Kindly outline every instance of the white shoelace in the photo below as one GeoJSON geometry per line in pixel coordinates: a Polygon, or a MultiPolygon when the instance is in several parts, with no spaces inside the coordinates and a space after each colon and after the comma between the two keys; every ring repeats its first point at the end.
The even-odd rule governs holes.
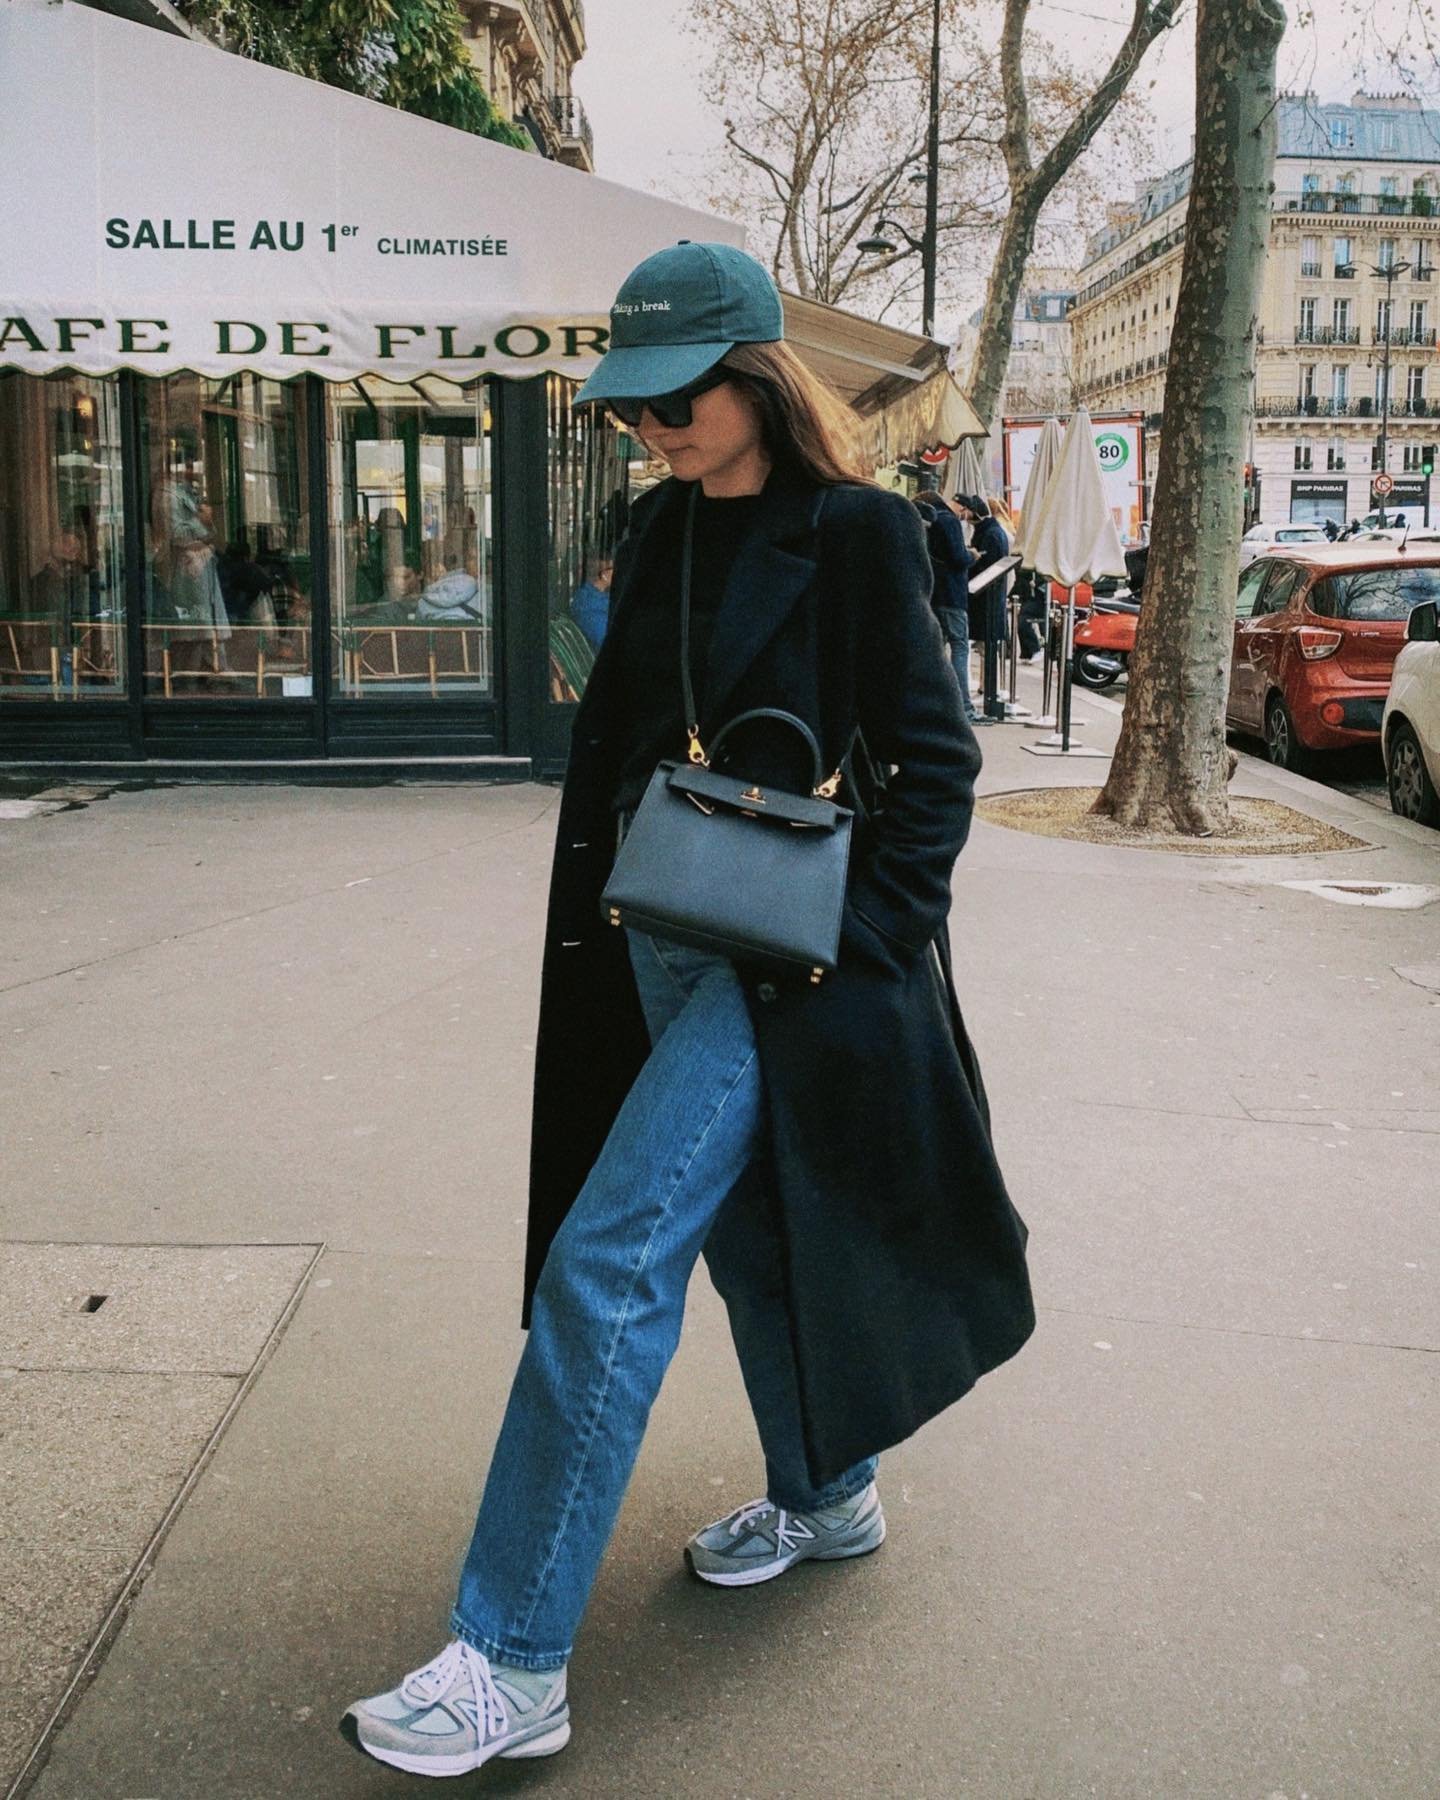
{"type": "Polygon", "coordinates": [[[730,1535],[736,1537],[751,1524],[768,1513],[774,1513],[776,1517],[775,1535],[777,1552],[786,1553],[797,1547],[798,1541],[789,1522],[787,1510],[775,1508],[765,1497],[747,1504],[738,1511],[729,1527],[730,1535]]]}
{"type": "Polygon", "coordinates": [[[509,1722],[503,1698],[498,1691],[488,1660],[462,1640],[454,1638],[432,1662],[408,1675],[400,1686],[405,1698],[419,1704],[433,1704],[454,1682],[461,1666],[469,1674],[476,1710],[477,1727],[481,1730],[483,1743],[503,1732],[509,1722]]]}

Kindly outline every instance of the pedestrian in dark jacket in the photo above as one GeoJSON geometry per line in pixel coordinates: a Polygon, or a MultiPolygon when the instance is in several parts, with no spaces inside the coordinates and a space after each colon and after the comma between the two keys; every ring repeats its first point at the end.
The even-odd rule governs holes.
{"type": "Polygon", "coordinates": [[[959,684],[967,717],[974,718],[975,710],[970,692],[969,667],[968,577],[973,558],[958,518],[937,490],[922,490],[914,496],[914,505],[926,522],[926,535],[934,582],[931,605],[940,622],[959,684]]]}
{"type": "MultiPolygon", "coordinates": [[[[977,495],[958,495],[956,503],[960,516],[971,523],[971,569],[972,599],[970,628],[973,633],[978,629],[986,648],[986,681],[992,688],[998,667],[998,648],[1005,632],[1006,577],[997,577],[974,594],[973,589],[982,574],[1009,554],[1009,539],[984,497],[977,495]]],[[[986,702],[994,698],[987,687],[986,702]]]]}
{"type": "MultiPolygon", "coordinates": [[[[436,1659],[346,1714],[345,1730],[379,1760],[427,1774],[461,1774],[496,1756],[545,1756],[569,1738],[564,1667],[681,1324],[687,1281],[702,1250],[727,1309],[765,1460],[764,1495],[697,1531],[684,1550],[694,1575],[726,1588],[767,1581],[807,1558],[842,1560],[877,1549],[885,1536],[875,1460],[1020,1348],[1034,1326],[1020,1223],[994,1158],[983,1087],[951,982],[946,926],[954,861],[968,834],[978,756],[930,607],[931,566],[914,508],[865,481],[848,448],[844,411],[784,344],[780,296],[762,266],[731,246],[685,243],[648,259],[625,281],[612,314],[611,348],[578,398],[603,400],[673,473],[635,506],[615,565],[609,629],[577,713],[560,813],[546,937],[536,1064],[524,1320],[529,1326],[451,1617],[452,1639],[436,1659]],[[611,924],[599,906],[618,842],[658,762],[700,753],[727,721],[760,706],[793,713],[813,731],[856,819],[837,968],[817,985],[611,924]],[[680,592],[691,566],[690,646],[699,718],[682,710],[680,592]]],[[[793,728],[762,719],[735,732],[729,770],[756,785],[811,789],[795,765],[793,728]]]]}

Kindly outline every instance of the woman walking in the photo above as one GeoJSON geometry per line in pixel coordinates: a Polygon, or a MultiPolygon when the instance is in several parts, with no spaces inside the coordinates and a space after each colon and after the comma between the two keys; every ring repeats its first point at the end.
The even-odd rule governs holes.
{"type": "MultiPolygon", "coordinates": [[[[1033,1326],[1024,1241],[991,1148],[984,1092],[951,985],[946,927],[953,864],[967,834],[979,757],[929,603],[931,572],[919,519],[905,501],[866,483],[846,447],[844,410],[784,346],[780,295],[759,263],[727,245],[684,244],[646,259],[625,282],[612,313],[611,348],[578,398],[603,402],[671,466],[672,477],[636,503],[615,565],[609,629],[576,718],[552,875],[537,1054],[524,1322],[529,1326],[441,1654],[390,1690],[349,1708],[342,1728],[358,1746],[395,1767],[433,1775],[463,1774],[492,1758],[550,1755],[569,1740],[566,1662],[680,1328],[687,1281],[701,1252],[724,1299],[765,1462],[765,1494],[698,1531],[683,1551],[694,1575],[718,1587],[766,1582],[805,1560],[842,1561],[877,1549],[886,1535],[875,1461],[1021,1347],[1033,1326]],[[837,968],[816,985],[611,925],[599,906],[618,846],[655,770],[752,708],[784,709],[812,730],[856,817],[837,968]],[[682,653],[698,700],[698,731],[683,709],[682,653]]],[[[753,784],[810,793],[792,728],[764,718],[738,727],[721,762],[753,784]]]]}

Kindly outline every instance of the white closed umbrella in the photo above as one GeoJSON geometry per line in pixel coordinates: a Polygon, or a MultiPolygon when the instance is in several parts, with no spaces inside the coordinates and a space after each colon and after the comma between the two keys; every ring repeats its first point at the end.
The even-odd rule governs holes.
{"type": "Polygon", "coordinates": [[[1058,457],[1032,529],[1026,528],[1026,560],[1038,574],[1069,588],[1061,659],[1058,714],[1060,730],[1044,746],[1070,752],[1070,698],[1074,621],[1074,587],[1079,583],[1127,573],[1122,544],[1105,496],[1089,410],[1077,407],[1063,436],[1058,457]]]}
{"type": "Polygon", "coordinates": [[[954,460],[956,470],[955,485],[952,492],[984,496],[986,489],[986,481],[976,439],[967,438],[960,444],[954,460]]]}
{"type": "Polygon", "coordinates": [[[1019,532],[1014,546],[1026,566],[1034,566],[1029,544],[1035,536],[1044,501],[1058,461],[1062,442],[1061,428],[1057,419],[1052,416],[1044,422],[1028,475],[1020,511],[1019,532]]]}
{"type": "Polygon", "coordinates": [[[1076,409],[1064,434],[1057,460],[1032,531],[1027,517],[1025,535],[1027,564],[1067,588],[1105,576],[1123,577],[1127,573],[1120,537],[1106,499],[1090,414],[1084,407],[1076,409]]]}

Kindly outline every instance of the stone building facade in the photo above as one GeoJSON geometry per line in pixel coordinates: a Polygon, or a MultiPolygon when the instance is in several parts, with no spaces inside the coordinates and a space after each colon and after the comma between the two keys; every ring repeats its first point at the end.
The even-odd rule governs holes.
{"type": "MultiPolygon", "coordinates": [[[[1281,97],[1267,261],[1260,305],[1249,460],[1253,474],[1246,517],[1271,522],[1361,517],[1373,507],[1372,480],[1383,468],[1395,483],[1390,499],[1429,521],[1438,494],[1423,466],[1429,446],[1440,437],[1440,371],[1436,359],[1436,326],[1440,319],[1440,112],[1426,111],[1414,97],[1359,94],[1348,104],[1318,102],[1312,95],[1281,97]]],[[[1129,407],[1145,411],[1152,433],[1163,428],[1164,385],[1183,249],[1191,166],[1187,163],[1139,187],[1132,202],[1110,208],[1106,227],[1089,241],[1071,321],[1080,394],[1091,408],[1129,407]]]]}
{"type": "Polygon", "coordinates": [[[465,23],[466,45],[486,92],[499,110],[529,133],[539,153],[587,172],[594,171],[593,134],[583,107],[571,90],[572,71],[585,51],[585,24],[582,0],[457,0],[465,23]]]}

